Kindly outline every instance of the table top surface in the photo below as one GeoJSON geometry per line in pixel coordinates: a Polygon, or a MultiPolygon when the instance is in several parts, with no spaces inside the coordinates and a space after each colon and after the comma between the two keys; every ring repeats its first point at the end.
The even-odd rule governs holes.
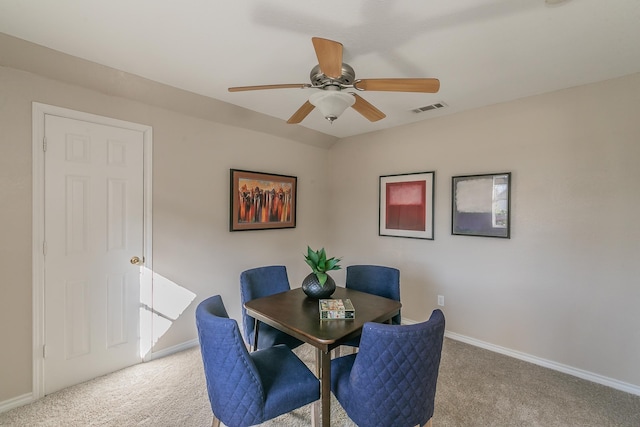
{"type": "Polygon", "coordinates": [[[385,322],[398,313],[401,307],[401,303],[394,300],[338,286],[331,296],[332,299],[350,299],[355,309],[355,319],[342,319],[320,320],[319,303],[317,299],[308,298],[300,288],[248,301],[244,305],[249,315],[284,332],[325,351],[335,348],[342,342],[359,335],[363,325],[367,322],[385,322]]]}

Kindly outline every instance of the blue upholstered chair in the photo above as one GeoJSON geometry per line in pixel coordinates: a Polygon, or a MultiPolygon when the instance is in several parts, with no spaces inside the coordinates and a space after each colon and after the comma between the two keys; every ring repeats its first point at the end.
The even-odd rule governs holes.
{"type": "Polygon", "coordinates": [[[360,427],[398,426],[402,427],[431,425],[445,326],[445,319],[441,310],[434,310],[429,320],[418,324],[406,325],[395,325],[372,323],[365,323],[362,334],[358,353],[331,360],[331,389],[349,417],[360,427]]]}
{"type": "MultiPolygon", "coordinates": [[[[346,268],[346,278],[345,287],[395,300],[400,302],[400,273],[398,269],[390,267],[374,265],[351,265],[346,268]]],[[[401,325],[401,314],[400,313],[392,318],[392,324],[401,325]]]]}
{"type": "Polygon", "coordinates": [[[303,342],[266,324],[259,322],[258,337],[258,341],[257,346],[254,341],[255,325],[255,318],[249,317],[244,306],[245,302],[258,298],[263,297],[290,290],[290,286],[287,273],[285,266],[266,266],[243,271],[240,276],[241,296],[244,336],[246,342],[253,350],[260,349],[264,349],[279,344],[283,344],[292,349],[298,347],[303,342]]]}
{"type": "MultiPolygon", "coordinates": [[[[395,300],[400,302],[400,273],[398,269],[390,267],[374,265],[351,265],[346,268],[346,278],[345,287],[395,300]]],[[[352,347],[359,347],[360,337],[357,337],[341,344],[342,345],[352,347]]],[[[399,313],[391,319],[391,323],[397,325],[401,325],[401,314],[399,313]]],[[[336,351],[336,356],[341,354],[340,347],[336,351]]]]}
{"type": "Polygon", "coordinates": [[[220,421],[229,427],[241,427],[259,424],[315,401],[320,398],[320,389],[319,380],[291,350],[283,344],[250,353],[243,342],[237,322],[233,319],[229,319],[221,297],[217,295],[200,302],[196,310],[196,320],[209,398],[214,416],[212,427],[220,426],[220,421]]]}

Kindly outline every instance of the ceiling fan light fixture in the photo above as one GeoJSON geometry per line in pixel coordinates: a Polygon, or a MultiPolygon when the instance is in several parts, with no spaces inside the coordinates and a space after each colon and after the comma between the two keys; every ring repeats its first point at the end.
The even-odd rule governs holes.
{"type": "Polygon", "coordinates": [[[318,61],[317,65],[312,68],[310,75],[311,84],[279,84],[230,87],[228,91],[233,92],[269,89],[304,88],[313,88],[316,92],[309,97],[287,121],[288,124],[299,124],[317,107],[325,118],[331,123],[341,116],[346,109],[351,107],[369,121],[375,122],[386,117],[383,112],[354,92],[347,93],[345,90],[368,91],[432,93],[438,93],[440,86],[440,81],[435,78],[391,78],[355,79],[355,72],[351,66],[343,62],[343,47],[340,42],[313,36],[312,41],[318,61]]]}
{"type": "Polygon", "coordinates": [[[319,109],[322,114],[328,121],[332,122],[338,118],[344,111],[355,103],[355,97],[347,93],[336,91],[320,91],[310,96],[309,101],[310,103],[319,109]]]}

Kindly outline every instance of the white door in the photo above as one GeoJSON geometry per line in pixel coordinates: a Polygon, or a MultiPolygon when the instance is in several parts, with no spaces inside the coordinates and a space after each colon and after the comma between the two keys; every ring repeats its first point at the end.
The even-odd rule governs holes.
{"type": "Polygon", "coordinates": [[[44,268],[44,394],[132,365],[141,361],[139,346],[140,277],[143,254],[144,231],[143,162],[144,155],[143,132],[46,114],[44,129],[46,148],[44,155],[44,227],[45,245],[44,268]],[[141,258],[137,264],[134,257],[141,258]]]}

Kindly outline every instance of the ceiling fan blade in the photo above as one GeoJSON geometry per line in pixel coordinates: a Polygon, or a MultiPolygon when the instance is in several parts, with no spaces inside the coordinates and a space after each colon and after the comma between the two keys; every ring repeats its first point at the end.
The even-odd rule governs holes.
{"type": "Polygon", "coordinates": [[[307,100],[287,121],[288,124],[295,124],[299,123],[306,118],[306,116],[316,107],[307,100]]]}
{"type": "Polygon", "coordinates": [[[252,86],[232,87],[228,88],[229,93],[230,92],[249,91],[254,90],[274,89],[297,88],[307,88],[312,86],[309,84],[276,84],[274,85],[264,85],[252,86]]]}
{"type": "Polygon", "coordinates": [[[380,91],[411,92],[435,93],[439,91],[440,85],[440,80],[433,78],[389,78],[385,79],[363,79],[355,82],[354,87],[359,90],[380,91]]]}
{"type": "Polygon", "coordinates": [[[354,93],[351,94],[355,97],[355,102],[351,107],[370,121],[373,122],[383,119],[387,116],[370,103],[358,95],[354,93]]]}
{"type": "Polygon", "coordinates": [[[321,71],[328,77],[333,78],[339,78],[342,74],[342,69],[343,47],[341,43],[323,38],[313,37],[312,40],[321,71]]]}

